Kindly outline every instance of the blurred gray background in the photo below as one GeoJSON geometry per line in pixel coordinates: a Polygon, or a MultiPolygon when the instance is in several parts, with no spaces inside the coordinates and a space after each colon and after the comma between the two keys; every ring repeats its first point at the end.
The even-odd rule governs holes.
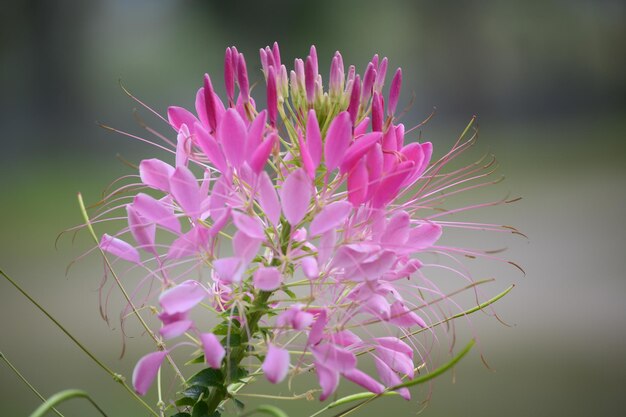
{"type": "MultiPolygon", "coordinates": [[[[472,115],[477,114],[481,134],[474,157],[488,151],[496,154],[506,181],[469,199],[521,196],[520,202],[471,215],[473,219],[518,226],[530,239],[476,234],[476,245],[489,248],[507,246],[506,257],[525,267],[525,278],[512,268],[495,265],[478,266],[478,277],[495,276],[494,293],[514,282],[517,288],[496,307],[500,316],[511,328],[478,314],[471,320],[481,346],[455,369],[435,382],[427,416],[613,416],[623,411],[626,388],[626,259],[625,254],[626,164],[626,4],[620,0],[464,1],[191,1],[26,1],[5,1],[0,7],[0,265],[112,367],[128,375],[148,344],[142,337],[131,339],[126,356],[120,360],[121,336],[99,318],[97,289],[102,269],[97,257],[88,258],[65,276],[65,266],[90,245],[86,236],[62,238],[56,250],[53,242],[60,231],[81,222],[75,195],[80,190],[91,203],[111,180],[130,172],[115,155],[133,162],[159,154],[153,149],[97,127],[96,120],[136,133],[143,133],[132,115],[136,105],[122,93],[117,79],[163,115],[171,103],[190,107],[204,72],[212,73],[221,92],[223,49],[234,44],[245,53],[253,82],[261,80],[257,49],[278,40],[285,63],[307,54],[309,44],[316,44],[324,77],[335,49],[361,71],[374,53],[389,56],[391,67],[403,67],[405,106],[416,96],[404,120],[407,125],[418,123],[436,107],[436,116],[422,131],[439,156],[451,145],[472,115]],[[483,366],[478,353],[484,354],[494,373],[483,366]]],[[[69,387],[87,389],[111,415],[143,415],[128,396],[7,283],[0,280],[0,349],[45,396],[69,387]]],[[[26,416],[39,401],[0,363],[0,416],[26,416]]],[[[415,415],[418,403],[385,398],[361,415],[415,415]]],[[[96,415],[79,401],[60,408],[70,415],[96,415]]],[[[297,417],[315,409],[316,403],[283,405],[297,417]]],[[[163,123],[143,111],[146,123],[166,133],[163,123]]],[[[261,390],[275,393],[285,388],[262,386],[261,390]]]]}

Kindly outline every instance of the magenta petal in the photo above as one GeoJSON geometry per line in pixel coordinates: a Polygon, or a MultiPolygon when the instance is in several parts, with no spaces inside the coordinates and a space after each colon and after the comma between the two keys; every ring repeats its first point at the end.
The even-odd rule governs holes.
{"type": "Polygon", "coordinates": [[[320,401],[323,401],[333,394],[337,387],[339,383],[339,373],[335,370],[329,367],[325,366],[318,362],[316,362],[315,367],[319,382],[322,392],[320,395],[320,401]]]}
{"type": "Polygon", "coordinates": [[[342,374],[345,378],[359,385],[372,393],[379,394],[383,392],[385,388],[384,386],[367,374],[363,372],[356,368],[348,371],[342,374]]]}
{"type": "Polygon", "coordinates": [[[412,359],[414,355],[413,349],[406,343],[400,339],[396,337],[389,336],[387,337],[383,337],[375,338],[376,343],[380,344],[380,345],[393,350],[400,352],[404,354],[412,359]]]}
{"type": "Polygon", "coordinates": [[[196,140],[198,145],[209,160],[219,171],[223,173],[227,172],[228,168],[223,152],[219,145],[212,135],[207,132],[203,127],[198,124],[195,125],[196,140]]]}
{"type": "Polygon", "coordinates": [[[311,182],[303,169],[297,169],[290,174],[286,179],[280,191],[280,195],[283,212],[287,220],[292,226],[296,226],[305,216],[308,208],[311,197],[311,182]]]}
{"type": "Polygon", "coordinates": [[[262,366],[263,371],[267,379],[274,384],[279,383],[288,375],[290,361],[289,352],[286,350],[275,346],[271,344],[268,344],[268,351],[262,366]]]}
{"type": "Polygon", "coordinates": [[[425,223],[409,231],[409,236],[408,243],[415,249],[425,249],[430,247],[439,240],[442,234],[442,228],[440,225],[433,223],[425,223]]]}
{"type": "Polygon", "coordinates": [[[155,247],[156,225],[140,215],[134,207],[135,206],[130,204],[126,206],[129,229],[135,240],[143,250],[157,254],[155,247]]]}
{"type": "Polygon", "coordinates": [[[343,373],[355,368],[357,360],[355,354],[345,349],[329,343],[325,343],[311,348],[313,354],[317,362],[323,363],[339,372],[343,373]]]}
{"type": "Polygon", "coordinates": [[[265,233],[263,225],[258,217],[252,217],[241,213],[237,211],[233,211],[233,221],[238,230],[250,237],[256,239],[265,240],[265,233]]]}
{"type": "Polygon", "coordinates": [[[345,111],[338,114],[329,126],[325,141],[324,156],[328,172],[330,172],[337,168],[343,159],[352,138],[352,126],[349,113],[345,111]]]}
{"type": "Polygon", "coordinates": [[[243,259],[236,257],[229,257],[225,258],[221,258],[214,261],[213,265],[214,269],[217,274],[219,279],[226,282],[233,283],[238,283],[241,281],[245,266],[243,259]]]}
{"type": "Polygon", "coordinates": [[[279,224],[281,208],[276,191],[267,172],[264,171],[260,173],[258,180],[258,202],[269,221],[275,226],[279,224]]]}
{"type": "Polygon", "coordinates": [[[260,173],[263,169],[273,149],[278,137],[275,133],[271,133],[258,147],[254,152],[251,157],[249,164],[251,169],[256,173],[260,173]]]}
{"type": "Polygon", "coordinates": [[[105,233],[102,237],[99,245],[101,249],[112,254],[113,255],[128,261],[138,264],[141,262],[139,252],[132,246],[128,243],[120,239],[111,236],[105,233]]]}
{"type": "Polygon", "coordinates": [[[163,292],[159,297],[159,302],[166,313],[170,315],[177,313],[186,312],[190,310],[202,301],[206,295],[205,289],[196,281],[192,280],[188,280],[163,292]]]}
{"type": "Polygon", "coordinates": [[[306,142],[311,159],[315,168],[317,168],[321,161],[323,145],[320,130],[315,111],[313,109],[309,110],[306,128],[306,142]]]}
{"type": "Polygon", "coordinates": [[[260,267],[255,272],[253,276],[253,280],[255,288],[264,291],[271,291],[275,290],[279,288],[282,282],[282,276],[280,272],[277,268],[273,267],[260,267]]]}
{"type": "Polygon", "coordinates": [[[410,378],[414,378],[414,365],[411,358],[403,353],[384,347],[379,345],[375,347],[376,355],[382,360],[391,368],[395,371],[402,373],[406,375],[410,378]]]}
{"type": "Polygon", "coordinates": [[[323,208],[315,217],[311,223],[309,229],[311,235],[314,236],[324,233],[329,230],[337,227],[344,222],[352,210],[352,206],[349,202],[343,201],[339,201],[330,204],[323,208]]]}
{"type": "Polygon", "coordinates": [[[212,368],[216,369],[220,369],[223,358],[224,359],[226,352],[224,348],[218,339],[214,334],[210,333],[200,333],[200,339],[203,346],[204,354],[206,363],[212,368]]]}
{"type": "Polygon", "coordinates": [[[398,68],[392,80],[390,87],[388,104],[388,108],[387,112],[389,116],[393,116],[395,112],[398,102],[401,88],[402,80],[402,72],[400,68],[398,68]]]}
{"type": "Polygon", "coordinates": [[[236,168],[240,168],[245,160],[246,138],[247,137],[246,126],[240,115],[235,109],[229,108],[224,114],[218,128],[218,139],[221,144],[228,162],[236,168]]]}
{"type": "Polygon", "coordinates": [[[180,336],[189,330],[194,323],[190,320],[183,320],[175,322],[165,325],[159,329],[159,334],[166,340],[168,340],[180,336]]]}
{"type": "Polygon", "coordinates": [[[142,183],[152,188],[160,190],[165,192],[169,192],[169,177],[174,173],[174,168],[168,164],[158,159],[150,159],[146,160],[142,160],[139,166],[139,172],[142,183]]]}
{"type": "Polygon", "coordinates": [[[202,198],[200,194],[200,188],[196,178],[190,170],[184,166],[178,166],[170,179],[170,188],[173,196],[186,214],[193,218],[197,218],[201,214],[202,210],[201,204],[202,198]]]}
{"type": "Polygon", "coordinates": [[[265,127],[267,116],[267,111],[263,109],[256,117],[252,122],[249,127],[247,135],[246,144],[246,153],[245,157],[248,162],[256,150],[261,144],[263,140],[263,134],[265,127]]]}
{"type": "Polygon", "coordinates": [[[170,123],[174,129],[178,132],[183,124],[185,124],[188,126],[193,126],[198,120],[193,114],[184,108],[175,106],[168,107],[168,118],[170,123]]]}
{"type": "Polygon", "coordinates": [[[302,164],[309,177],[314,181],[316,174],[316,167],[313,162],[310,155],[307,147],[304,142],[301,132],[299,130],[298,135],[298,139],[302,164]]]}
{"type": "Polygon", "coordinates": [[[381,243],[393,246],[399,246],[404,244],[408,239],[410,227],[410,217],[408,213],[404,211],[400,211],[392,216],[381,238],[381,243]]]}
{"type": "Polygon", "coordinates": [[[180,233],[180,223],[174,214],[172,209],[166,206],[163,201],[154,199],[153,197],[143,193],[139,193],[134,198],[132,206],[140,216],[151,222],[153,222],[175,233],[180,233]]]}
{"type": "Polygon", "coordinates": [[[308,336],[307,345],[313,346],[321,341],[323,336],[325,327],[328,320],[326,310],[321,310],[318,314],[316,319],[312,326],[308,336]]]}
{"type": "Polygon", "coordinates": [[[347,172],[360,160],[368,153],[375,144],[379,142],[382,137],[382,132],[373,132],[364,135],[356,140],[348,149],[341,164],[341,172],[347,172]]]}
{"type": "Polygon", "coordinates": [[[137,363],[132,374],[132,386],[139,395],[145,395],[156,377],[160,367],[164,359],[168,352],[166,351],[156,351],[143,356],[137,363]]]}
{"type": "Polygon", "coordinates": [[[179,131],[177,136],[176,155],[176,166],[187,166],[189,159],[191,153],[192,143],[190,132],[187,124],[182,124],[179,131]]]}

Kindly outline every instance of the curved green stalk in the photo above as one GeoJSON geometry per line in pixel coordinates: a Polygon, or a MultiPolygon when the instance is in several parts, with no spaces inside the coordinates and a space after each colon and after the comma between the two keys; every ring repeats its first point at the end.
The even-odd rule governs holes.
{"type": "Polygon", "coordinates": [[[270,415],[276,417],[288,417],[288,415],[277,407],[270,405],[261,405],[254,409],[239,416],[244,417],[251,416],[255,414],[263,414],[270,415]]]}
{"type": "MultiPolygon", "coordinates": [[[[8,359],[0,350],[0,357],[18,377],[20,379],[26,384],[35,395],[41,399],[44,403],[46,400],[36,389],[19,371],[8,359]]],[[[53,406],[52,410],[60,417],[64,417],[64,415],[55,408],[53,406]]]]}
{"type": "Polygon", "coordinates": [[[84,391],[75,389],[68,389],[70,390],[65,390],[53,395],[36,409],[29,417],[42,417],[50,410],[54,409],[54,406],[73,398],[84,398],[88,400],[99,412],[102,416],[107,417],[106,413],[101,409],[89,395],[89,394],[84,391]]]}

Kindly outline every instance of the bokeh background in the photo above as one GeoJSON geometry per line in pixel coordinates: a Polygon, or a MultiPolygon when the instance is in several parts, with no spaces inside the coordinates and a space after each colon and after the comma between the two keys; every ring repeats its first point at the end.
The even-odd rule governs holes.
{"type": "MultiPolygon", "coordinates": [[[[392,65],[404,70],[404,105],[414,99],[404,123],[418,123],[436,107],[436,116],[422,131],[441,155],[476,113],[480,130],[476,156],[488,151],[496,154],[507,179],[480,197],[522,196],[521,202],[476,214],[477,219],[518,226],[529,238],[476,235],[477,246],[509,248],[505,255],[526,269],[526,277],[512,268],[490,265],[477,274],[497,277],[496,291],[516,282],[516,289],[497,306],[498,315],[512,327],[477,314],[472,322],[481,346],[450,373],[435,382],[427,416],[608,416],[622,413],[626,388],[626,232],[623,219],[626,209],[626,3],[620,0],[333,1],[172,1],[158,0],[45,1],[3,1],[0,10],[0,265],[112,367],[128,375],[148,344],[137,331],[120,361],[121,336],[99,318],[97,291],[102,266],[97,257],[87,258],[65,276],[65,267],[90,244],[86,236],[63,236],[55,250],[57,233],[81,222],[75,196],[79,190],[93,203],[108,182],[131,171],[116,156],[135,162],[157,151],[97,127],[96,120],[136,133],[143,133],[133,115],[134,103],[120,90],[118,79],[163,115],[169,104],[191,106],[203,73],[221,74],[223,50],[234,43],[246,56],[253,80],[259,80],[258,48],[279,41],[285,63],[307,54],[309,44],[317,44],[321,68],[327,68],[335,49],[362,71],[374,52],[388,56],[392,65]],[[482,365],[479,352],[485,356],[492,370],[482,365]]],[[[88,390],[112,416],[143,415],[128,396],[6,282],[0,280],[0,349],[45,396],[69,387],[88,390]]],[[[22,416],[35,408],[39,402],[5,365],[0,363],[0,416],[22,416]]],[[[415,415],[418,403],[385,398],[362,415],[415,415]]],[[[96,415],[78,400],[60,408],[70,415],[96,415]]],[[[315,409],[315,403],[283,405],[296,417],[315,409]]],[[[145,122],[165,133],[167,127],[144,112],[145,122]]],[[[265,392],[285,389],[263,386],[265,392]]]]}

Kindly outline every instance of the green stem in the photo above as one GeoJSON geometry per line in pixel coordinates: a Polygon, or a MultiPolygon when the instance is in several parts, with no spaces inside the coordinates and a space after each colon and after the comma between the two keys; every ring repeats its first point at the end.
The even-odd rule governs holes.
{"type": "Polygon", "coordinates": [[[104,417],[108,417],[106,414],[85,391],[73,389],[62,391],[52,396],[37,408],[29,417],[43,417],[49,410],[54,409],[54,406],[62,402],[69,400],[73,398],[84,398],[88,400],[104,417]]]}
{"type": "Polygon", "coordinates": [[[143,399],[136,394],[134,390],[127,385],[123,376],[113,371],[96,357],[80,342],[46,310],[36,301],[15,281],[7,275],[4,271],[0,269],[0,274],[7,280],[33,304],[43,313],[67,336],[91,359],[117,382],[121,384],[131,395],[131,396],[143,406],[150,411],[151,414],[157,417],[159,416],[143,399]]]}
{"type": "MultiPolygon", "coordinates": [[[[36,396],[44,402],[47,401],[36,389],[19,371],[6,357],[1,351],[0,353],[0,357],[18,377],[20,379],[25,383],[36,396]]],[[[52,409],[59,417],[64,417],[64,415],[57,410],[54,406],[52,409]]]]}

